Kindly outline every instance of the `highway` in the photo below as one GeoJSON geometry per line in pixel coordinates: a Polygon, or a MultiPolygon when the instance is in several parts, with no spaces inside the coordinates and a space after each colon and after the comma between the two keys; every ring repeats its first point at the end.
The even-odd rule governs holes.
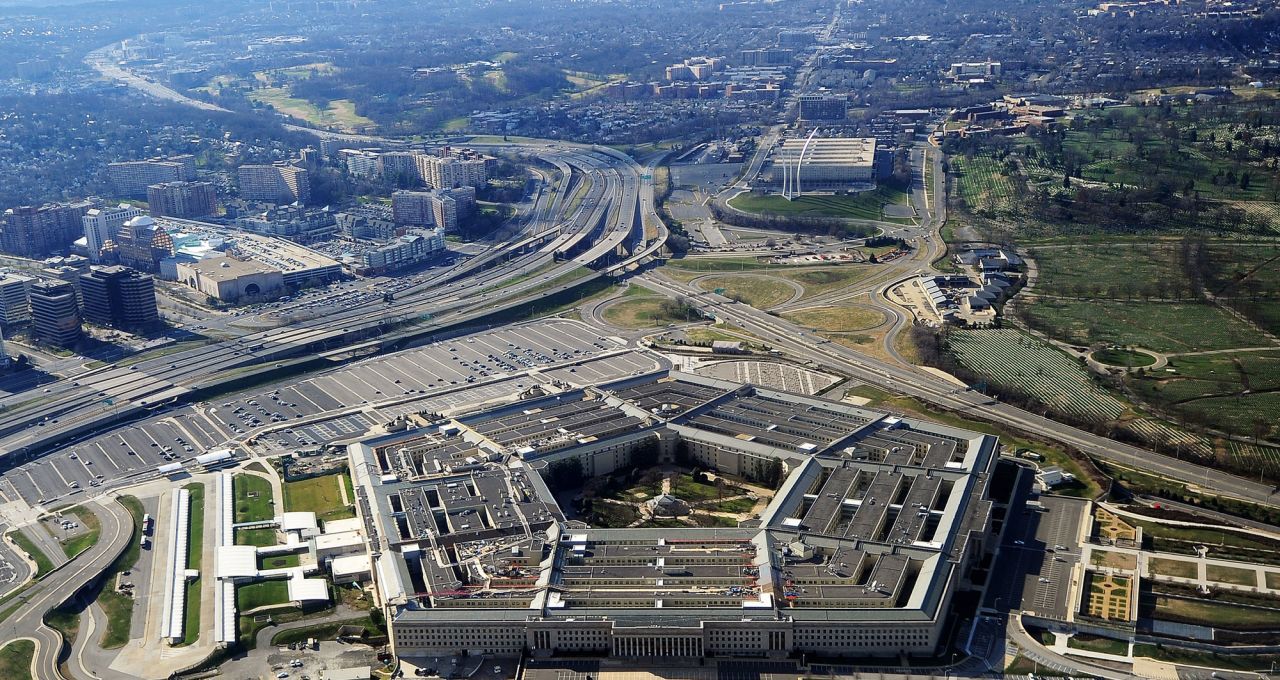
{"type": "MultiPolygon", "coordinates": [[[[49,392],[32,401],[29,394],[9,399],[10,408],[0,418],[0,453],[19,453],[18,459],[99,430],[103,426],[185,398],[201,386],[226,377],[228,370],[241,377],[272,369],[279,362],[303,355],[322,354],[369,342],[383,345],[408,335],[421,335],[546,297],[600,275],[598,271],[550,288],[549,283],[587,266],[610,267],[627,266],[652,256],[665,240],[666,230],[644,243],[643,221],[659,222],[652,205],[652,181],[641,180],[642,167],[626,155],[609,148],[557,143],[532,145],[505,145],[573,166],[589,184],[586,197],[570,216],[552,213],[526,225],[526,233],[556,235],[536,250],[527,238],[498,245],[493,251],[441,271],[423,284],[401,292],[391,304],[340,311],[316,319],[253,333],[239,338],[122,367],[108,366],[48,386],[49,392]],[[616,254],[641,241],[645,245],[640,255],[616,254]],[[536,271],[559,258],[563,261],[535,275],[536,271]],[[640,205],[642,192],[646,196],[643,214],[640,205]]],[[[562,210],[566,204],[556,199],[553,210],[562,210]]]]}
{"type": "Polygon", "coordinates": [[[111,565],[125,549],[133,536],[134,528],[131,515],[112,497],[103,496],[84,504],[98,518],[101,528],[98,542],[72,561],[48,574],[19,597],[23,606],[2,623],[6,640],[25,638],[35,641],[37,646],[34,677],[45,679],[64,678],[57,665],[63,645],[61,634],[45,625],[43,620],[46,613],[70,600],[111,565]]]}
{"type": "Polygon", "coordinates": [[[1091,456],[1192,483],[1224,495],[1266,505],[1280,505],[1280,499],[1272,487],[1119,442],[1075,428],[997,401],[936,377],[872,358],[821,337],[811,331],[723,296],[698,290],[654,273],[645,273],[638,277],[645,285],[670,295],[686,297],[699,308],[721,320],[739,326],[792,355],[850,375],[864,382],[913,397],[939,408],[995,423],[1072,446],[1091,456]]]}

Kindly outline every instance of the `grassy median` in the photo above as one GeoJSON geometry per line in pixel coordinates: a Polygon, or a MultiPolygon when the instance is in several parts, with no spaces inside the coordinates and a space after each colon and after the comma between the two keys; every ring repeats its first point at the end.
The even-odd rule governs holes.
{"type": "MultiPolygon", "coordinates": [[[[191,484],[184,487],[190,494],[189,532],[188,549],[188,568],[202,570],[203,542],[204,527],[203,522],[205,488],[203,484],[191,484]]],[[[197,577],[186,584],[186,601],[184,635],[180,645],[190,645],[198,639],[200,632],[201,589],[202,579],[197,577]]]]}
{"type": "Polygon", "coordinates": [[[0,648],[0,676],[8,680],[31,680],[30,668],[35,652],[35,644],[29,640],[19,640],[9,643],[0,648]]]}
{"type": "Polygon", "coordinates": [[[37,547],[33,541],[20,531],[14,531],[8,535],[18,547],[26,553],[36,563],[37,569],[32,579],[38,579],[53,569],[53,564],[49,557],[37,547]]]}
{"type": "Polygon", "coordinates": [[[100,644],[103,649],[117,649],[128,643],[135,603],[134,598],[117,590],[116,585],[123,572],[131,570],[136,564],[140,555],[140,544],[143,534],[142,522],[145,512],[140,500],[131,496],[123,496],[117,499],[129,512],[133,519],[134,528],[132,538],[128,546],[106,573],[97,600],[107,619],[107,625],[102,634],[100,644]]]}

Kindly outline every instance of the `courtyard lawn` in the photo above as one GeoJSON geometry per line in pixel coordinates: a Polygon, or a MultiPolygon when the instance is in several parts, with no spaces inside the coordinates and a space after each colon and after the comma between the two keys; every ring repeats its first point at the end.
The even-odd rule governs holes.
{"type": "Polygon", "coordinates": [[[314,512],[319,520],[323,521],[355,517],[355,512],[353,506],[343,503],[342,490],[346,485],[342,478],[347,476],[345,472],[285,483],[283,487],[285,512],[314,512]]]}

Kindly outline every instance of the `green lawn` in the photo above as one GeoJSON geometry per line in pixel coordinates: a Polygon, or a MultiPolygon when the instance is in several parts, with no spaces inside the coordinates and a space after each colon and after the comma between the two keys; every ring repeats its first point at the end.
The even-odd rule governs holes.
{"type": "Polygon", "coordinates": [[[260,569],[275,569],[293,567],[299,566],[301,562],[301,555],[297,553],[265,557],[259,557],[258,561],[260,569]]]}
{"type": "Polygon", "coordinates": [[[635,297],[611,304],[603,309],[602,316],[609,324],[622,328],[640,329],[657,327],[671,323],[683,323],[697,320],[697,317],[680,317],[669,314],[665,304],[669,298],[661,296],[635,297]]]}
{"type": "Polygon", "coordinates": [[[1256,629],[1261,630],[1272,630],[1280,618],[1280,611],[1275,610],[1241,606],[1228,603],[1171,598],[1157,595],[1154,599],[1154,616],[1160,619],[1240,630],[1256,629]]]}
{"type": "Polygon", "coordinates": [[[38,579],[53,569],[53,565],[49,557],[35,545],[33,541],[20,531],[9,532],[9,536],[17,546],[25,552],[36,563],[37,569],[32,578],[38,579]]]}
{"type": "Polygon", "coordinates": [[[832,332],[852,332],[870,330],[885,323],[885,315],[880,311],[864,307],[840,307],[822,307],[784,313],[783,317],[798,324],[810,327],[816,330],[832,332]]]}
{"type": "Polygon", "coordinates": [[[6,680],[31,680],[30,668],[35,652],[35,644],[29,640],[17,640],[6,644],[0,649],[0,676],[6,680]]]}
{"type": "Polygon", "coordinates": [[[1195,578],[1197,575],[1197,567],[1195,562],[1175,559],[1151,557],[1148,563],[1151,572],[1155,574],[1181,578],[1195,578]]]}
{"type": "Polygon", "coordinates": [[[1166,662],[1213,668],[1269,672],[1273,664],[1280,661],[1280,655],[1252,655],[1218,654],[1189,650],[1166,646],[1136,643],[1133,650],[1135,657],[1147,657],[1166,662]]]}
{"type": "Polygon", "coordinates": [[[1125,641],[1088,635],[1078,634],[1068,638],[1067,645],[1072,648],[1117,655],[1128,655],[1128,643],[1125,641]]]}
{"type": "Polygon", "coordinates": [[[1061,340],[1082,345],[1101,343],[1139,347],[1164,352],[1184,352],[1265,346],[1270,343],[1264,336],[1217,307],[1197,302],[1175,303],[1113,300],[1103,301],[1041,299],[1026,307],[1024,313],[1029,323],[1061,340]]]}
{"type": "Polygon", "coordinates": [[[241,611],[248,611],[263,606],[289,603],[287,581],[282,579],[272,579],[236,587],[237,608],[241,611]]]}
{"type": "Polygon", "coordinates": [[[107,628],[102,633],[101,646],[106,649],[117,649],[128,643],[135,601],[130,596],[117,592],[114,587],[117,575],[134,567],[140,555],[140,541],[142,537],[142,520],[145,512],[140,500],[131,496],[122,496],[117,499],[129,512],[133,519],[134,526],[133,537],[129,545],[106,573],[106,580],[99,594],[97,601],[107,617],[107,628]]]}
{"type": "Polygon", "coordinates": [[[86,531],[67,540],[62,542],[62,548],[69,559],[73,558],[97,543],[100,532],[100,523],[96,515],[86,508],[78,506],[64,510],[64,514],[74,515],[80,524],[86,531]]]}
{"type": "Polygon", "coordinates": [[[850,218],[870,220],[884,220],[882,207],[887,204],[906,204],[908,195],[901,190],[884,186],[872,190],[848,195],[807,195],[791,200],[776,194],[766,194],[742,193],[728,202],[731,206],[744,212],[768,214],[850,218]]]}
{"type": "Polygon", "coordinates": [[[1126,381],[1128,386],[1145,400],[1176,414],[1182,414],[1245,436],[1254,436],[1257,422],[1269,426],[1261,434],[1275,433],[1275,415],[1280,404],[1280,351],[1270,351],[1172,357],[1166,370],[1155,371],[1144,375],[1128,375],[1126,381]]]}
{"type": "Polygon", "coordinates": [[[347,484],[342,480],[348,475],[344,472],[292,482],[285,482],[283,486],[285,512],[314,512],[320,521],[349,518],[355,516],[354,506],[342,503],[341,485],[347,484]]]}
{"type": "Polygon", "coordinates": [[[1121,348],[1109,348],[1093,352],[1092,357],[1095,361],[1112,366],[1128,367],[1132,368],[1149,366],[1155,363],[1156,359],[1151,355],[1121,348]]]}
{"type": "MultiPolygon", "coordinates": [[[[196,483],[184,486],[190,493],[190,524],[188,546],[188,568],[200,570],[201,574],[205,573],[202,562],[203,551],[204,515],[204,499],[205,485],[196,483]]],[[[186,606],[183,645],[189,645],[196,641],[200,633],[201,579],[197,578],[186,584],[186,606]]]]}
{"type": "Polygon", "coordinates": [[[235,503],[235,516],[234,521],[238,523],[253,521],[270,520],[275,516],[275,512],[272,486],[269,480],[255,475],[245,474],[239,474],[234,477],[233,484],[235,503]]]}
{"type": "Polygon", "coordinates": [[[235,531],[235,545],[250,545],[258,547],[269,547],[277,544],[277,533],[275,529],[271,528],[258,528],[254,529],[240,529],[235,531]]]}

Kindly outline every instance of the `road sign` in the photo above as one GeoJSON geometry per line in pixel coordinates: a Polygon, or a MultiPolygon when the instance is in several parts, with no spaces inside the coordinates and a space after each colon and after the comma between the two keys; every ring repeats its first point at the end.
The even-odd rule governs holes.
{"type": "Polygon", "coordinates": [[[652,179],[652,175],[650,174],[642,174],[640,179],[646,180],[650,180],[652,179]]]}

